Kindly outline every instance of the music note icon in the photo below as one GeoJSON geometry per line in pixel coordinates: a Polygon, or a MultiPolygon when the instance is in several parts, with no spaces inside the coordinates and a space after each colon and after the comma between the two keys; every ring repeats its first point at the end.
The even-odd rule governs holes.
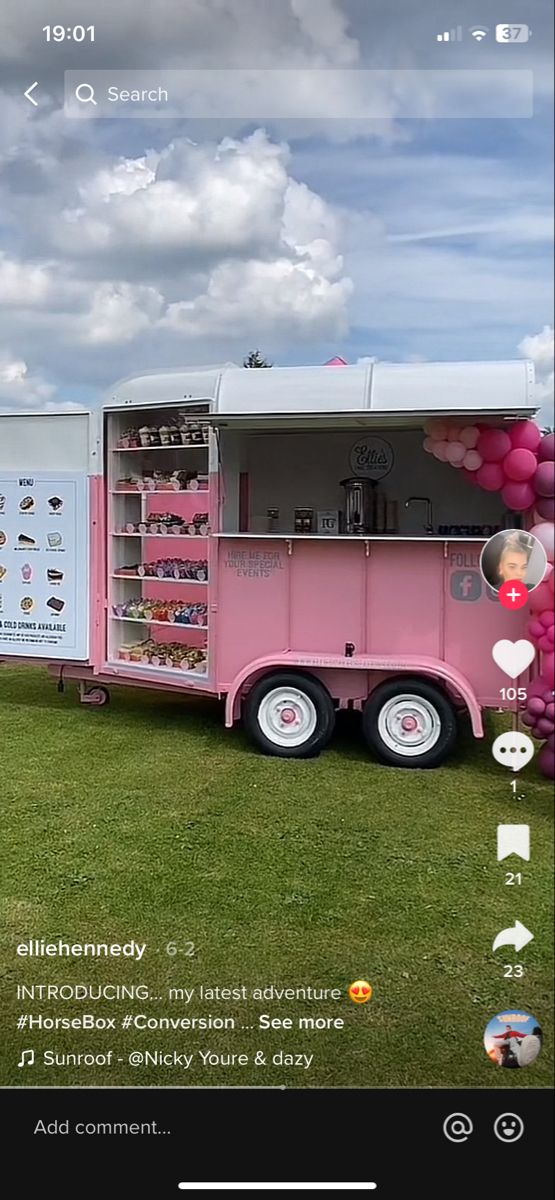
{"type": "Polygon", "coordinates": [[[21,1053],[21,1058],[18,1064],[19,1068],[26,1066],[33,1066],[35,1061],[35,1052],[32,1048],[28,1050],[23,1050],[21,1053]]]}

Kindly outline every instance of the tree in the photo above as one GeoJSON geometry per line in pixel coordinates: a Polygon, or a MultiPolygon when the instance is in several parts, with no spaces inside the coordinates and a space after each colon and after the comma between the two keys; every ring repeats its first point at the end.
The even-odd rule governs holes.
{"type": "Polygon", "coordinates": [[[273,366],[273,363],[266,359],[258,349],[249,352],[243,361],[243,367],[248,368],[269,368],[273,366]]]}

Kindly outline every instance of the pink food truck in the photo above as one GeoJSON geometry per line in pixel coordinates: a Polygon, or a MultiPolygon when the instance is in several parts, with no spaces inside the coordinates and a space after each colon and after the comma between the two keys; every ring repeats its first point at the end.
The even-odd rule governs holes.
{"type": "Polygon", "coordinates": [[[287,758],[317,754],[332,738],[337,709],[361,709],[363,736],[376,759],[399,766],[433,767],[453,749],[460,714],[467,712],[475,738],[483,737],[483,713],[487,707],[517,709],[490,651],[496,639],[521,637],[527,616],[506,611],[480,575],[479,558],[484,543],[495,531],[521,523],[496,492],[483,491],[423,449],[424,423],[444,415],[467,426],[477,421],[505,429],[535,413],[532,366],[521,361],[300,367],[246,370],[234,366],[143,375],[118,384],[100,409],[0,416],[0,660],[42,663],[61,681],[77,680],[82,702],[103,705],[113,684],[225,698],[225,725],[241,721],[263,751],[287,758]]]}

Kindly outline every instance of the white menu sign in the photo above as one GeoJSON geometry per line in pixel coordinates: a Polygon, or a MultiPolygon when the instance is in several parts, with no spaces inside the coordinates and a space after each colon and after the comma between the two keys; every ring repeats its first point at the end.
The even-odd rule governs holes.
{"type": "Polygon", "coordinates": [[[86,660],[88,656],[89,591],[89,524],[88,480],[85,474],[21,472],[0,472],[0,655],[70,660],[86,660]]]}

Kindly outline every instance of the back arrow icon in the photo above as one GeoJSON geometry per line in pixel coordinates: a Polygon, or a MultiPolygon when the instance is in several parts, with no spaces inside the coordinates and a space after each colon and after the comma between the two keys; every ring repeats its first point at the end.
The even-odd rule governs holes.
{"type": "Polygon", "coordinates": [[[38,106],[38,102],[31,94],[35,89],[38,85],[38,81],[36,81],[25,91],[24,96],[26,98],[36,107],[38,106]]]}
{"type": "Polygon", "coordinates": [[[516,921],[514,926],[500,932],[496,937],[493,943],[493,953],[500,947],[506,945],[510,945],[514,946],[517,953],[535,937],[521,922],[516,921]]]}

